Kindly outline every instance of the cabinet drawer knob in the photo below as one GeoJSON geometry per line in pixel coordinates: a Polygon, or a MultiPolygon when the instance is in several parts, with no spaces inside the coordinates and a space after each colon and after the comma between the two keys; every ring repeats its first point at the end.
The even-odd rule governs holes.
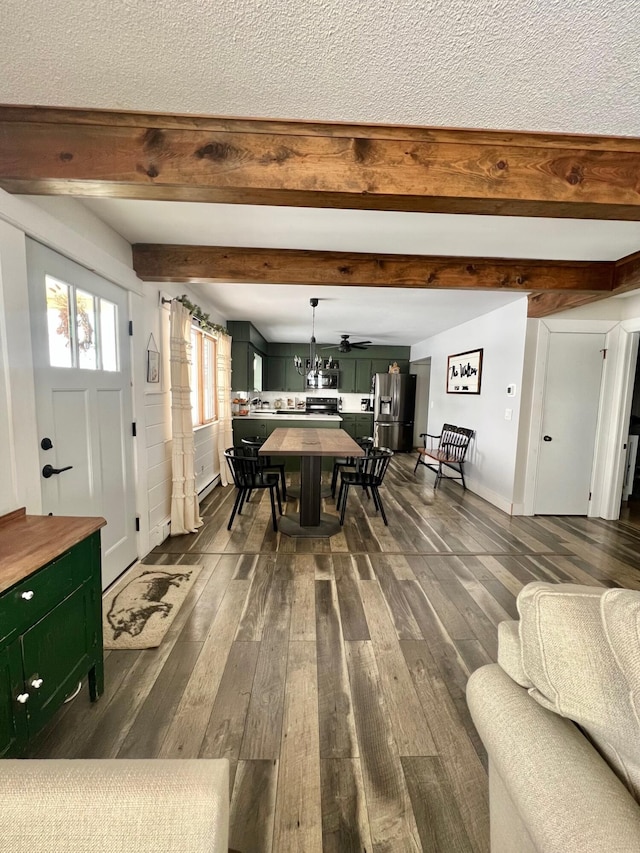
{"type": "Polygon", "coordinates": [[[21,598],[25,600],[31,600],[34,596],[34,591],[30,590],[28,590],[21,593],[21,598]]]}
{"type": "Polygon", "coordinates": [[[42,686],[44,680],[40,677],[34,677],[31,681],[30,683],[33,688],[38,689],[42,686]]]}
{"type": "Polygon", "coordinates": [[[16,699],[20,704],[24,704],[28,701],[29,697],[29,693],[25,692],[17,695],[16,699]]]}

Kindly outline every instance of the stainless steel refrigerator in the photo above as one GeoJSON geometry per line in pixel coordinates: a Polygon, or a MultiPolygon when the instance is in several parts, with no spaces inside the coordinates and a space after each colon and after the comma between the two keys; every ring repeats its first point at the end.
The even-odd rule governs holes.
{"type": "Polygon", "coordinates": [[[375,374],[374,387],[374,438],[376,446],[387,447],[396,451],[411,451],[413,443],[416,385],[416,374],[390,374],[375,374]]]}

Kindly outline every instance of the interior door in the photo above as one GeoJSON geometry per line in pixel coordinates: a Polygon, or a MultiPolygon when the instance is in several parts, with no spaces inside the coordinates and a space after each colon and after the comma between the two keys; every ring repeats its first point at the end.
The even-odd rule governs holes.
{"type": "Polygon", "coordinates": [[[103,589],[136,560],[134,475],[133,470],[131,379],[126,291],[30,239],[27,248],[30,304],[37,408],[43,511],[57,515],[103,516],[108,524],[101,532],[103,589]]]}
{"type": "Polygon", "coordinates": [[[551,333],[549,345],[542,414],[534,510],[535,514],[586,515],[588,511],[590,486],[594,460],[595,443],[603,366],[604,334],[568,333],[551,333]]]}

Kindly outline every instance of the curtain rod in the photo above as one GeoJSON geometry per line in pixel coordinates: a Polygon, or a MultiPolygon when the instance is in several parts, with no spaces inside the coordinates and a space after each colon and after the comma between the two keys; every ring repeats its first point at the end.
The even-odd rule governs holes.
{"type": "Polygon", "coordinates": [[[190,311],[192,315],[199,323],[201,327],[206,331],[212,331],[229,336],[228,330],[223,326],[212,322],[209,318],[210,315],[204,312],[200,307],[189,300],[186,294],[168,299],[164,297],[160,298],[163,305],[175,301],[179,302],[190,311]]]}

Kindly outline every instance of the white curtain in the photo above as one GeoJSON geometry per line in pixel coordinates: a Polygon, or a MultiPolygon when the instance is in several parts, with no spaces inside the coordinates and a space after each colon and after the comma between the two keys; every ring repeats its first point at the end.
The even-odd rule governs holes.
{"type": "Polygon", "coordinates": [[[171,303],[170,322],[170,365],[171,389],[172,458],[171,536],[194,532],[203,524],[200,516],[195,482],[194,459],[194,435],[192,419],[191,391],[190,387],[191,313],[179,302],[175,300],[171,303]]]}
{"type": "Polygon", "coordinates": [[[229,484],[229,472],[223,452],[233,444],[231,400],[231,349],[232,337],[221,333],[218,337],[217,350],[217,383],[218,405],[218,416],[216,436],[217,442],[221,485],[225,486],[229,484]]]}

